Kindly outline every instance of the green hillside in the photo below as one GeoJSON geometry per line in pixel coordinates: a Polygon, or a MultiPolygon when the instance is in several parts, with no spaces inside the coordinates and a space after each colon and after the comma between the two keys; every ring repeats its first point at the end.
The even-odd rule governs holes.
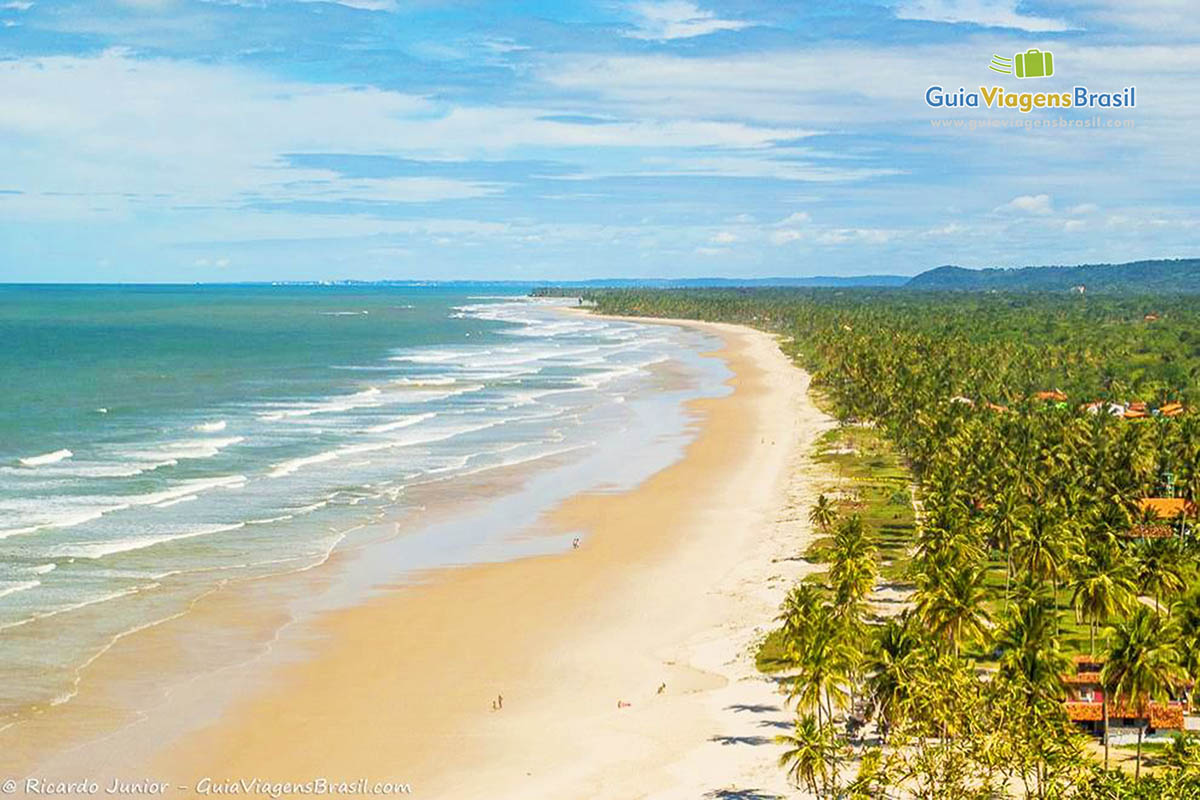
{"type": "Polygon", "coordinates": [[[1084,286],[1087,292],[1160,294],[1165,293],[1200,293],[1200,259],[1163,259],[1114,264],[973,269],[951,266],[938,267],[915,276],[905,286],[910,289],[975,291],[990,290],[1043,292],[1070,291],[1075,287],[1084,286]]]}

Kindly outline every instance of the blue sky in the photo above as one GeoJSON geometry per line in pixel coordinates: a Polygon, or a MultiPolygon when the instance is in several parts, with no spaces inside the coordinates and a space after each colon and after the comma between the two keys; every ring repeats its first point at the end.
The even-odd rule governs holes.
{"type": "Polygon", "coordinates": [[[1200,256],[1196,140],[1200,132],[1200,18],[1190,2],[1079,0],[1051,4],[976,0],[903,0],[838,4],[670,0],[511,3],[425,0],[108,0],[104,2],[0,1],[0,281],[196,281],[420,278],[543,278],[911,274],[946,262],[972,266],[1071,263],[1200,256]],[[1014,91],[1115,90],[1137,86],[1137,108],[1032,112],[1028,118],[1133,121],[1125,128],[935,128],[931,120],[1012,120],[1026,116],[1003,110],[928,108],[924,92],[933,83],[951,89],[998,85],[1014,91]],[[1055,76],[1023,81],[987,70],[991,54],[1010,55],[1032,48],[1054,51],[1055,76]]]}

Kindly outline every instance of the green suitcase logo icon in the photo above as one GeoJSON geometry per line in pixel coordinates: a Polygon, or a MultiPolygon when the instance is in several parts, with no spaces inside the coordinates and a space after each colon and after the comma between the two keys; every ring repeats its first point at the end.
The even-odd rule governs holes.
{"type": "Polygon", "coordinates": [[[1032,48],[1023,53],[1019,53],[1014,56],[1015,74],[1017,78],[1035,78],[1052,76],[1054,71],[1053,57],[1051,52],[1032,48]]]}

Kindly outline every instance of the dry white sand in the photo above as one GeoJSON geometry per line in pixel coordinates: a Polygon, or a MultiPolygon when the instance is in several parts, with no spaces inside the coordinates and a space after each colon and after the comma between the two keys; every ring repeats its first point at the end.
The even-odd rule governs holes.
{"type": "MultiPolygon", "coordinates": [[[[302,781],[312,778],[408,781],[419,798],[753,798],[798,796],[775,764],[780,750],[771,740],[792,725],[775,683],[754,668],[754,644],[768,629],[789,586],[812,567],[799,558],[811,540],[806,510],[833,478],[809,459],[816,437],[835,424],[807,399],[808,379],[766,334],[737,326],[669,322],[701,326],[721,337],[734,392],[692,403],[699,432],[682,459],[629,492],[576,495],[539,522],[539,530],[585,532],[583,548],[563,554],[441,571],[423,584],[402,586],[358,606],[321,615],[299,632],[305,656],[273,667],[203,726],[166,745],[147,763],[122,765],[129,776],[169,777],[176,784],[193,784],[198,777],[302,781]],[[504,696],[503,710],[491,710],[497,695],[504,696]]],[[[82,698],[104,698],[105,674],[152,667],[158,633],[151,632],[100,660],[82,698]]],[[[236,597],[197,612],[240,621],[236,597]]]]}

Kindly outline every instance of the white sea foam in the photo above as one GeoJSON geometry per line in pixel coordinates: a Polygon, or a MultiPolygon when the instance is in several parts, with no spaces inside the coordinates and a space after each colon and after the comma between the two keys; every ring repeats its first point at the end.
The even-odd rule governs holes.
{"type": "Polygon", "coordinates": [[[198,495],[192,494],[158,503],[153,506],[159,508],[167,508],[182,503],[194,501],[198,499],[198,495]]]}
{"type": "Polygon", "coordinates": [[[455,377],[449,376],[422,376],[420,377],[404,377],[396,379],[391,383],[406,386],[445,386],[454,384],[459,380],[455,377]]]}
{"type": "Polygon", "coordinates": [[[219,432],[226,429],[228,423],[224,420],[217,420],[209,422],[201,423],[194,426],[193,429],[198,432],[209,433],[219,432]]]}
{"type": "Polygon", "coordinates": [[[53,464],[69,458],[73,456],[72,451],[66,448],[35,456],[27,457],[19,459],[20,463],[27,467],[35,467],[49,464],[53,464]]]}
{"type": "Polygon", "coordinates": [[[229,437],[183,440],[164,443],[152,450],[125,452],[126,457],[143,462],[168,464],[182,460],[196,460],[212,458],[228,447],[244,441],[244,437],[229,437]]]}
{"type": "Polygon", "coordinates": [[[12,623],[0,625],[0,631],[20,627],[39,620],[57,616],[64,613],[78,610],[138,593],[140,589],[137,587],[133,587],[53,609],[49,611],[38,613],[12,623]]]}
{"type": "Polygon", "coordinates": [[[120,553],[135,551],[170,542],[237,530],[245,526],[245,522],[225,525],[212,525],[196,526],[192,529],[178,533],[153,536],[130,537],[119,539],[95,542],[80,542],[61,545],[52,549],[52,554],[59,557],[73,557],[93,560],[120,553]]]}
{"type": "Polygon", "coordinates": [[[289,475],[306,466],[336,460],[339,456],[337,451],[327,451],[319,454],[292,459],[276,464],[270,473],[268,477],[277,478],[289,475]]]}
{"type": "Polygon", "coordinates": [[[170,501],[179,500],[185,497],[218,488],[239,488],[245,485],[247,479],[242,475],[228,475],[217,477],[192,479],[170,488],[140,495],[133,495],[121,497],[127,504],[135,506],[159,506],[170,501]]]}
{"type": "Polygon", "coordinates": [[[405,394],[405,401],[412,403],[423,403],[434,402],[480,391],[487,387],[482,383],[470,383],[461,385],[451,389],[442,389],[435,386],[428,390],[413,389],[405,394]]]}
{"type": "Polygon", "coordinates": [[[293,515],[301,515],[311,513],[325,507],[329,504],[330,500],[326,499],[312,504],[295,508],[286,509],[293,515]]]}
{"type": "MultiPolygon", "coordinates": [[[[392,356],[387,360],[402,362],[439,364],[458,360],[467,355],[468,350],[425,350],[417,352],[410,352],[392,356]]],[[[485,349],[475,349],[468,352],[474,355],[486,355],[492,351],[485,349]]]]}
{"type": "Polygon", "coordinates": [[[318,314],[325,316],[365,316],[370,313],[366,310],[360,310],[356,311],[326,311],[318,312],[318,314]]]}
{"type": "Polygon", "coordinates": [[[316,464],[327,463],[349,456],[358,455],[385,450],[440,442],[462,435],[487,429],[511,421],[507,419],[497,419],[486,422],[401,437],[344,446],[312,455],[288,460],[275,465],[268,477],[275,478],[285,477],[303,468],[316,464]]]}
{"type": "MultiPolygon", "coordinates": [[[[98,519],[105,514],[129,508],[127,503],[110,504],[87,507],[71,506],[64,507],[47,515],[44,509],[36,508],[34,513],[41,512],[41,516],[35,516],[30,523],[20,528],[0,529],[0,540],[12,536],[30,534],[46,528],[69,528],[98,519]]],[[[26,503],[36,506],[42,501],[31,500],[26,503]]],[[[11,501],[6,504],[10,509],[16,504],[11,501]]]]}
{"type": "Polygon", "coordinates": [[[292,514],[284,514],[279,516],[261,519],[247,520],[246,524],[251,525],[256,525],[267,524],[289,520],[294,518],[292,514]]]}
{"type": "Polygon", "coordinates": [[[46,563],[27,568],[25,571],[30,573],[39,575],[46,574],[55,570],[58,566],[54,563],[46,563]]]}
{"type": "Polygon", "coordinates": [[[356,393],[319,402],[311,402],[299,403],[259,414],[259,418],[265,421],[280,421],[285,419],[300,418],[318,414],[347,411],[362,407],[370,407],[379,405],[380,388],[372,387],[356,393]]]}
{"type": "Polygon", "coordinates": [[[0,512],[12,513],[29,521],[20,527],[0,529],[0,539],[18,535],[31,534],[43,529],[60,529],[73,527],[96,520],[105,515],[125,510],[137,506],[169,507],[199,493],[218,488],[239,488],[247,482],[242,474],[189,480],[170,488],[140,495],[92,496],[54,508],[51,501],[41,498],[27,498],[0,503],[0,512]]]}
{"type": "Polygon", "coordinates": [[[0,598],[4,597],[34,588],[41,585],[41,581],[33,580],[14,583],[0,583],[0,598]]]}
{"type": "Polygon", "coordinates": [[[437,412],[428,412],[420,414],[409,415],[395,419],[395,420],[370,427],[366,429],[366,433],[383,433],[411,426],[426,420],[437,416],[437,412]]]}

